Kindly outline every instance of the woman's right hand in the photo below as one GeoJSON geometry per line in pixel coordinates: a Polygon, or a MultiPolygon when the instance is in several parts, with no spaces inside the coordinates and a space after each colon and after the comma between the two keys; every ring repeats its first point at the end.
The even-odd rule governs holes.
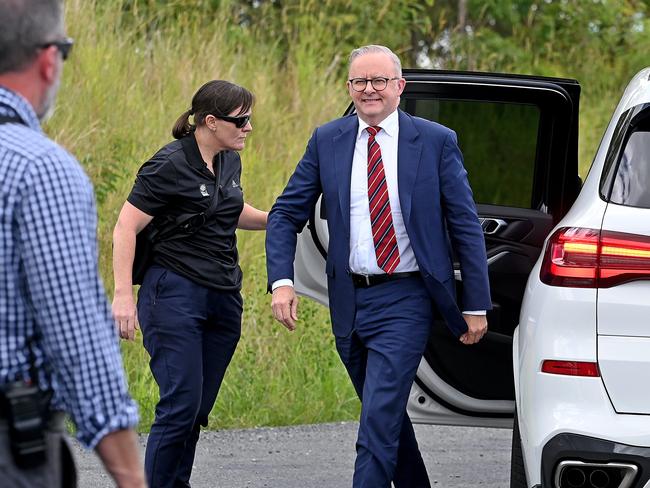
{"type": "Polygon", "coordinates": [[[132,270],[135,253],[136,241],[136,235],[154,218],[140,210],[127,201],[123,206],[113,232],[113,266],[115,289],[115,293],[112,305],[112,313],[120,338],[133,341],[135,337],[135,330],[139,328],[132,284],[132,270]]]}
{"type": "Polygon", "coordinates": [[[139,328],[137,317],[137,310],[132,292],[127,292],[123,293],[116,293],[113,300],[112,307],[112,313],[119,335],[123,339],[133,341],[135,338],[135,330],[139,328]]]}

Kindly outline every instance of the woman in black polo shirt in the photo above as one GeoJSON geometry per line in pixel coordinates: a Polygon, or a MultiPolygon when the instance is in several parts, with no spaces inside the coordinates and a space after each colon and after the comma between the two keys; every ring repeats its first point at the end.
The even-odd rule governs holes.
{"type": "Polygon", "coordinates": [[[240,183],[241,163],[238,152],[244,148],[246,138],[251,129],[250,118],[254,96],[246,89],[226,81],[216,80],[204,84],[193,97],[191,108],[178,119],[172,131],[176,140],[166,145],[140,168],[134,185],[122,209],[114,230],[114,254],[113,258],[115,289],[113,313],[122,338],[133,340],[138,321],[142,329],[144,346],[150,355],[150,368],[159,387],[160,398],[146,448],[145,468],[151,488],[188,486],[200,425],[205,426],[227,367],[240,337],[242,305],[240,292],[242,277],[236,245],[235,229],[265,230],[267,214],[245,203],[240,183]],[[152,250],[153,263],[147,270],[138,294],[137,315],[132,290],[132,274],[136,237],[150,222],[162,230],[152,250]],[[197,216],[189,219],[189,227],[177,225],[186,216],[197,216]]]}

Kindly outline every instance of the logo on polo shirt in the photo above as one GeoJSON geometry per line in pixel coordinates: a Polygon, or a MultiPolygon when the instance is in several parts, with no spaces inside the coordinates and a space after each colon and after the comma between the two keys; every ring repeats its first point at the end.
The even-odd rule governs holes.
{"type": "Polygon", "coordinates": [[[233,188],[237,188],[239,186],[237,182],[234,180],[232,180],[232,184],[231,182],[233,188]]]}
{"type": "Polygon", "coordinates": [[[209,194],[207,188],[205,184],[201,184],[199,188],[200,192],[202,196],[209,196],[209,194]]]}

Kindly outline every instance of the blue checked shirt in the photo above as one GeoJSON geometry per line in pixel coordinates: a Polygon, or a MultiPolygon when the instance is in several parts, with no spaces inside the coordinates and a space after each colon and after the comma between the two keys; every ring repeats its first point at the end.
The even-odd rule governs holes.
{"type": "Polygon", "coordinates": [[[107,433],[137,425],[137,408],[127,391],[116,331],[97,268],[96,210],[92,185],[76,160],[62,148],[46,137],[32,108],[24,98],[0,86],[0,115],[18,116],[25,123],[0,123],[0,314],[0,385],[30,376],[30,356],[35,360],[40,388],[54,390],[52,408],[68,412],[77,427],[77,435],[81,443],[92,449],[107,433]]]}

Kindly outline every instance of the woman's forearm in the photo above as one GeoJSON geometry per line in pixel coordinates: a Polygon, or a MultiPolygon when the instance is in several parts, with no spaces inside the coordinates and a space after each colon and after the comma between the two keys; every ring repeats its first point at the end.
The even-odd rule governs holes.
{"type": "Polygon", "coordinates": [[[268,212],[257,209],[246,203],[244,203],[244,207],[240,215],[237,228],[245,230],[264,230],[266,227],[268,212]]]}
{"type": "Polygon", "coordinates": [[[132,293],[132,271],[135,252],[136,234],[134,230],[130,229],[123,225],[118,221],[113,233],[113,267],[115,290],[115,294],[124,293],[132,293]]]}

